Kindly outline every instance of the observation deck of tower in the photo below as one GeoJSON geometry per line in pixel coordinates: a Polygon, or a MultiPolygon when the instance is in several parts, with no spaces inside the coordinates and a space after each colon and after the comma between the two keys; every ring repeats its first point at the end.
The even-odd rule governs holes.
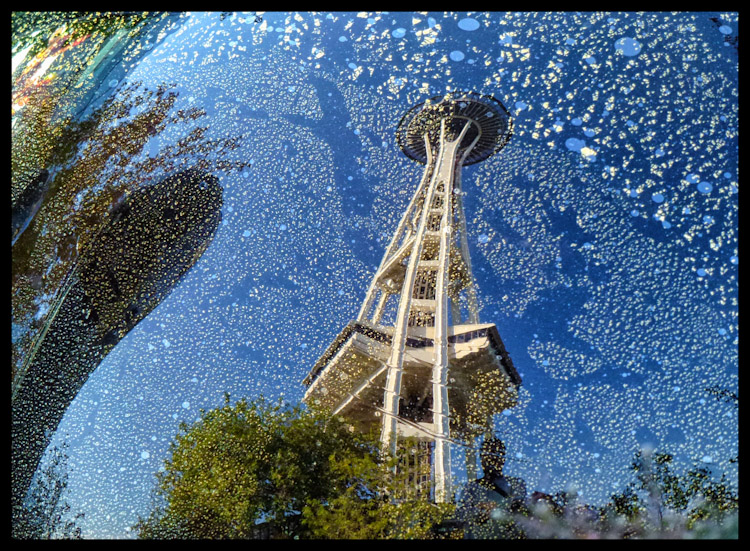
{"type": "MultiPolygon", "coordinates": [[[[356,428],[365,432],[379,423],[382,447],[399,454],[398,437],[415,437],[422,448],[413,479],[416,488],[431,487],[433,501],[443,502],[451,500],[451,442],[465,444],[468,476],[475,475],[474,439],[491,430],[494,415],[516,405],[520,378],[493,323],[480,323],[463,206],[461,184],[462,167],[480,162],[501,150],[512,136],[512,121],[506,108],[495,98],[470,92],[458,92],[430,99],[411,108],[401,120],[397,132],[398,145],[408,157],[425,165],[423,176],[397,228],[372,279],[357,318],[349,322],[315,364],[303,383],[309,386],[302,401],[320,406],[346,418],[356,428]],[[395,303],[395,320],[386,321],[383,314],[395,303]]],[[[410,469],[413,462],[401,461],[402,468],[410,469]]]]}

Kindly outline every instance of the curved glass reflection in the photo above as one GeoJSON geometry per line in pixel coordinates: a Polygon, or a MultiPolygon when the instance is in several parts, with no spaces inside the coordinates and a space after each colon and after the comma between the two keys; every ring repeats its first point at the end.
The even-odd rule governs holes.
{"type": "MultiPolygon", "coordinates": [[[[16,505],[62,448],[68,456],[66,499],[84,538],[133,538],[133,524],[150,508],[150,490],[180,424],[222,404],[224,394],[301,401],[304,377],[360,307],[388,241],[416,188],[423,167],[401,154],[396,137],[399,120],[410,107],[448,92],[468,90],[501,99],[513,120],[513,137],[501,154],[464,169],[462,196],[481,316],[494,322],[523,381],[516,405],[494,418],[494,430],[509,450],[505,469],[532,489],[549,493],[574,487],[591,503],[601,503],[625,486],[633,454],[644,447],[670,451],[678,468],[699,464],[737,483],[737,411],[716,398],[716,389],[738,392],[738,17],[736,13],[466,13],[460,12],[12,13],[12,343],[13,497],[16,505]]],[[[462,453],[454,453],[457,485],[468,479],[462,453]]]]}

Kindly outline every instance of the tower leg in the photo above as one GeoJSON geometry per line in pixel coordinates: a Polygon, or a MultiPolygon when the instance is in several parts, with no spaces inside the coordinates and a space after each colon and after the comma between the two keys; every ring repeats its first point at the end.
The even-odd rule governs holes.
{"type": "MultiPolygon", "coordinates": [[[[461,254],[468,271],[468,286],[467,290],[468,312],[468,322],[474,324],[479,323],[477,298],[468,245],[466,221],[463,206],[463,202],[459,200],[457,203],[457,216],[459,228],[459,237],[461,254]]],[[[461,175],[459,171],[456,178],[458,190],[461,188],[461,175]]]]}
{"type": "Polygon", "coordinates": [[[375,324],[379,323],[385,308],[385,306],[390,295],[387,291],[381,291],[381,295],[377,304],[371,320],[375,324]]]}
{"type": "MultiPolygon", "coordinates": [[[[384,392],[383,411],[383,421],[381,433],[381,447],[395,455],[397,442],[397,428],[403,361],[414,283],[421,254],[429,211],[436,185],[436,174],[433,172],[425,197],[424,204],[403,282],[401,291],[391,347],[391,351],[387,364],[386,387],[384,392]]],[[[431,150],[427,134],[424,137],[427,150],[431,150]]],[[[425,180],[432,167],[428,164],[425,170],[425,180]]],[[[429,158],[431,163],[432,157],[430,153],[429,158]]]]}
{"type": "Polygon", "coordinates": [[[450,501],[452,492],[451,485],[451,458],[449,440],[449,432],[448,395],[447,384],[433,384],[433,390],[439,398],[434,400],[436,434],[435,439],[434,456],[435,502],[444,503],[450,501]]]}
{"type": "MultiPolygon", "coordinates": [[[[446,288],[449,257],[448,251],[451,239],[451,225],[445,224],[442,230],[436,293],[435,337],[434,339],[436,355],[433,371],[432,383],[433,389],[433,415],[435,431],[434,469],[435,479],[435,501],[439,503],[449,501],[451,497],[450,477],[451,465],[449,440],[450,432],[450,414],[447,383],[448,373],[448,320],[447,295],[446,288]]],[[[450,186],[446,185],[446,197],[445,201],[446,211],[450,206],[450,186]]],[[[449,219],[445,215],[444,222],[449,219]]]]}
{"type": "Polygon", "coordinates": [[[426,167],[419,185],[400,221],[398,226],[384,254],[377,272],[371,282],[364,300],[358,315],[359,320],[365,319],[370,309],[376,293],[380,272],[393,253],[397,250],[402,239],[410,231],[409,223],[413,214],[419,198],[424,192],[425,187],[431,174],[432,162],[432,153],[428,144],[427,151],[427,160],[426,167]]]}
{"type": "Polygon", "coordinates": [[[461,324],[461,315],[459,297],[457,292],[450,298],[451,317],[452,317],[451,325],[457,325],[461,324]]]}
{"type": "Polygon", "coordinates": [[[438,180],[444,183],[443,189],[442,216],[440,227],[440,245],[436,283],[436,302],[434,344],[436,356],[433,368],[432,384],[433,390],[433,416],[435,431],[434,470],[435,492],[435,502],[442,503],[449,501],[452,497],[451,479],[450,430],[450,412],[448,396],[448,291],[450,250],[453,239],[452,225],[453,213],[453,187],[456,169],[456,156],[459,145],[470,125],[465,125],[458,137],[452,141],[445,141],[445,126],[444,121],[441,127],[441,154],[437,172],[438,180]]]}

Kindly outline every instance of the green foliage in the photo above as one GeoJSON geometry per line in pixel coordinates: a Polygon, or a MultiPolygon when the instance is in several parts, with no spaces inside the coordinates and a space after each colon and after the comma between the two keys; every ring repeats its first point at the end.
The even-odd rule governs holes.
{"type": "Polygon", "coordinates": [[[634,484],[634,489],[647,493],[647,502],[639,505],[641,511],[645,510],[651,514],[651,523],[658,529],[666,529],[665,515],[681,514],[687,519],[686,528],[691,530],[698,520],[711,520],[719,522],[727,515],[738,509],[738,496],[731,491],[723,475],[719,481],[714,481],[709,470],[697,466],[681,476],[674,474],[671,469],[672,456],[664,453],[637,452],[632,466],[638,482],[634,484]]]}
{"type": "Polygon", "coordinates": [[[337,455],[331,458],[332,469],[337,473],[337,480],[344,483],[335,489],[335,496],[327,501],[311,500],[303,512],[303,523],[309,531],[309,537],[331,539],[427,539],[436,537],[433,528],[454,512],[455,506],[451,504],[436,504],[414,496],[406,474],[394,473],[395,460],[381,461],[376,454],[360,457],[348,458],[337,455]]]}
{"type": "Polygon", "coordinates": [[[646,538],[659,537],[682,538],[717,538],[737,537],[738,496],[730,489],[724,475],[716,482],[707,468],[695,467],[681,475],[672,471],[673,456],[667,453],[645,451],[637,451],[631,464],[636,480],[627,485],[622,492],[612,495],[608,504],[600,510],[598,524],[591,529],[602,536],[625,538],[646,538]]]}
{"type": "Polygon", "coordinates": [[[674,473],[672,466],[673,457],[669,454],[641,451],[635,454],[631,467],[635,480],[626,486],[622,492],[613,495],[604,507],[594,507],[581,502],[575,494],[559,493],[552,496],[534,492],[529,500],[515,510],[509,507],[497,508],[491,512],[489,521],[465,528],[475,537],[539,539],[648,539],[659,538],[682,539],[729,539],[738,537],[738,496],[730,489],[724,475],[717,482],[706,468],[695,467],[682,474],[674,473]]]}
{"type": "MultiPolygon", "coordinates": [[[[382,457],[376,435],[364,435],[354,430],[341,418],[282,404],[271,404],[262,399],[231,404],[227,395],[224,406],[202,414],[193,426],[183,425],[172,446],[171,455],[159,474],[152,512],[135,526],[139,537],[151,539],[179,538],[224,539],[234,538],[419,539],[460,536],[464,526],[452,519],[455,504],[434,504],[418,496],[393,457],[382,457]]],[[[531,500],[492,513],[485,527],[492,537],[563,539],[588,538],[732,538],[737,536],[738,499],[723,476],[718,482],[707,469],[696,467],[681,475],[673,472],[671,454],[638,452],[631,463],[635,479],[603,507],[592,507],[580,502],[574,494],[533,494],[531,500]]]]}
{"type": "Polygon", "coordinates": [[[71,517],[71,507],[63,498],[67,487],[68,475],[66,443],[59,448],[55,447],[51,449],[46,466],[36,477],[23,507],[19,510],[13,511],[12,528],[12,537],[20,539],[81,539],[81,530],[75,523],[83,517],[84,513],[79,513],[71,517]]]}
{"type": "Polygon", "coordinates": [[[183,425],[171,447],[171,456],[158,476],[153,508],[147,519],[140,519],[135,528],[141,538],[243,539],[264,536],[284,538],[297,537],[333,538],[428,537],[432,526],[441,520],[449,507],[438,507],[423,501],[402,499],[403,480],[393,474],[393,459],[382,460],[377,439],[353,430],[340,418],[279,404],[270,404],[261,398],[254,401],[239,400],[232,406],[227,395],[223,407],[201,413],[201,418],[193,426],[183,425]]]}

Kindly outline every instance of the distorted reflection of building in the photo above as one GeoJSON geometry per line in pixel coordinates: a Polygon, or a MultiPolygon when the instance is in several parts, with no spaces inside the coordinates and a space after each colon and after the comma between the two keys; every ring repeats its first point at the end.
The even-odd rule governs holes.
{"type": "Polygon", "coordinates": [[[461,167],[483,161],[506,145],[512,131],[511,119],[505,107],[494,98],[471,93],[458,93],[435,98],[415,106],[401,120],[397,137],[404,154],[425,165],[423,176],[372,280],[357,319],[349,323],[325,351],[304,381],[308,387],[303,401],[345,417],[357,429],[366,432],[381,424],[381,445],[397,455],[417,494],[429,495],[435,502],[447,502],[452,498],[450,443],[457,440],[467,445],[467,470],[471,478],[477,466],[472,450],[477,436],[491,431],[493,415],[516,405],[520,378],[494,324],[480,322],[469,253],[461,187],[461,167]],[[416,449],[400,447],[397,439],[414,438],[416,449]]]}
{"type": "Polygon", "coordinates": [[[103,14],[95,24],[79,14],[68,16],[58,13],[56,17],[45,16],[45,24],[54,26],[45,48],[33,56],[34,48],[22,49],[13,60],[13,86],[12,123],[14,127],[31,96],[41,92],[57,99],[55,118],[78,117],[91,105],[112,94],[115,89],[111,84],[120,82],[171,28],[176,29],[175,23],[182,15],[178,13],[142,14],[130,14],[119,22],[111,21],[117,14],[103,14]]]}
{"type": "Polygon", "coordinates": [[[26,186],[19,187],[19,193],[17,197],[11,196],[12,216],[12,246],[39,209],[50,184],[49,173],[46,169],[42,169],[26,186]]]}
{"type": "MultiPolygon", "coordinates": [[[[61,137],[53,130],[73,124],[104,104],[117,89],[114,85],[119,84],[165,34],[181,15],[164,13],[159,16],[133,16],[133,22],[98,26],[72,15],[68,19],[64,14],[56,13],[59,25],[50,35],[41,51],[34,53],[33,42],[14,56],[12,68],[12,93],[11,118],[13,149],[11,196],[13,207],[13,244],[28,225],[44,199],[49,185],[47,169],[41,172],[46,176],[41,178],[38,166],[50,168],[48,154],[60,146],[55,141],[61,137]]],[[[54,16],[44,18],[55,22],[54,16]]]]}
{"type": "Polygon", "coordinates": [[[166,178],[158,183],[134,191],[112,210],[96,236],[68,274],[22,367],[14,378],[12,390],[12,489],[14,506],[21,503],[47,445],[66,409],[90,375],[117,343],[167,296],[208,247],[220,223],[223,193],[217,177],[201,170],[191,169],[166,178]]]}

